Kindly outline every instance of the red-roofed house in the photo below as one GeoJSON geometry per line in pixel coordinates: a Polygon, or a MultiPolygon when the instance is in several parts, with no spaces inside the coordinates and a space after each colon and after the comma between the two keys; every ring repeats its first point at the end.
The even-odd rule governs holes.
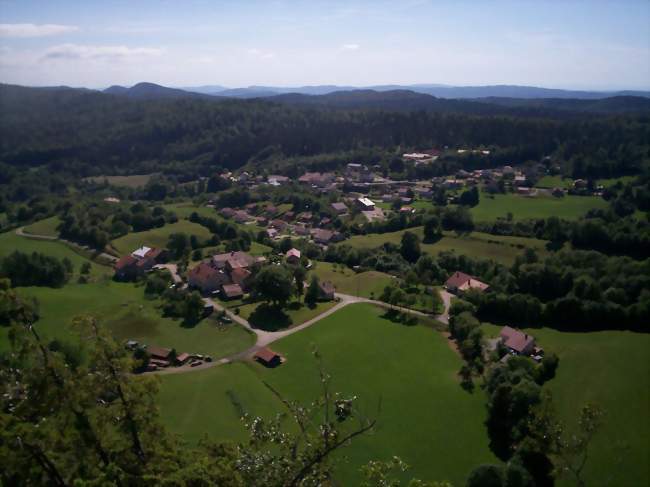
{"type": "Polygon", "coordinates": [[[202,262],[188,272],[188,283],[190,287],[199,289],[202,293],[210,293],[219,289],[224,283],[230,283],[228,276],[223,272],[213,267],[208,262],[202,262]]]}
{"type": "Polygon", "coordinates": [[[505,346],[516,353],[522,355],[530,355],[533,351],[535,347],[535,340],[532,336],[508,326],[504,326],[500,333],[500,338],[505,346]]]}
{"type": "Polygon", "coordinates": [[[136,277],[139,271],[136,265],[138,261],[136,258],[131,255],[126,255],[119,259],[115,265],[115,274],[116,278],[121,279],[132,279],[136,277]]]}
{"type": "Polygon", "coordinates": [[[226,299],[234,299],[242,297],[244,293],[241,287],[237,284],[224,284],[221,289],[222,297],[226,299]]]}
{"type": "Polygon", "coordinates": [[[488,285],[469,275],[459,271],[457,271],[446,281],[445,286],[448,291],[454,293],[462,293],[472,289],[474,289],[482,292],[488,289],[488,285]]]}
{"type": "Polygon", "coordinates": [[[285,254],[286,260],[287,263],[295,265],[300,263],[301,255],[301,254],[300,250],[293,248],[292,248],[285,254]]]}

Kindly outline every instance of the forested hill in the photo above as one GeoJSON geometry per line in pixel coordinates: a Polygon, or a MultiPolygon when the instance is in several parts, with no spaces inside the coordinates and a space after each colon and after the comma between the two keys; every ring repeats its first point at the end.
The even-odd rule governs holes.
{"type": "Polygon", "coordinates": [[[650,122],[647,116],[591,117],[575,120],[564,120],[506,115],[481,116],[448,112],[326,109],[310,106],[278,103],[265,100],[241,100],[217,98],[165,98],[144,100],[77,89],[41,89],[2,85],[0,91],[0,161],[13,165],[49,165],[52,171],[65,171],[82,176],[117,173],[135,173],[164,171],[206,174],[218,167],[237,168],[252,160],[262,161],[271,154],[287,157],[301,157],[366,148],[395,150],[399,147],[492,147],[492,154],[480,162],[486,165],[540,159],[548,154],[565,160],[574,160],[585,170],[602,176],[635,173],[647,158],[647,149],[640,141],[650,140],[650,122]]]}
{"type": "Polygon", "coordinates": [[[420,110],[444,113],[460,113],[480,115],[500,115],[527,116],[551,118],[569,118],[572,114],[577,117],[587,113],[597,114],[650,113],[650,98],[631,96],[621,96],[592,100],[584,99],[556,99],[480,98],[475,100],[439,98],[429,95],[407,90],[378,91],[370,90],[353,90],[349,91],[339,91],[322,95],[306,95],[297,93],[276,95],[267,99],[284,103],[350,109],[380,109],[392,111],[415,111],[420,110]]]}

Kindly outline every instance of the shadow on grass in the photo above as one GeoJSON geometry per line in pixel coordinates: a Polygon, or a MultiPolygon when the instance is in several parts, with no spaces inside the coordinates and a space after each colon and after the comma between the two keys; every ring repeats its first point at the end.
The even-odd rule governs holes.
{"type": "Polygon", "coordinates": [[[288,327],[292,324],[292,320],[280,307],[262,303],[253,312],[250,316],[248,322],[254,327],[266,331],[277,331],[288,327]]]}
{"type": "Polygon", "coordinates": [[[417,317],[406,313],[396,309],[388,309],[381,317],[390,321],[394,323],[400,324],[406,326],[415,326],[419,324],[419,321],[417,317]]]}

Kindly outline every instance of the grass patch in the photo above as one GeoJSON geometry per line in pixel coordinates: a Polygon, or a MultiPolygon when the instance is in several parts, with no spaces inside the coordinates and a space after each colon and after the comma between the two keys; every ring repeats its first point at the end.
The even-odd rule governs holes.
{"type": "MultiPolygon", "coordinates": [[[[623,331],[609,331],[582,333],[566,333],[547,328],[527,330],[545,350],[557,353],[560,359],[557,375],[548,385],[552,392],[558,413],[567,423],[569,427],[575,427],[580,407],[588,402],[594,403],[606,410],[603,427],[594,440],[586,470],[587,485],[601,485],[604,479],[611,479],[610,485],[648,485],[650,477],[646,462],[650,456],[650,380],[648,354],[650,346],[650,335],[623,331]],[[622,452],[617,445],[624,445],[628,448],[622,452]]],[[[489,333],[496,336],[500,327],[486,325],[489,333]]],[[[563,481],[560,485],[574,485],[570,482],[563,481]]]]}
{"type": "Polygon", "coordinates": [[[321,281],[331,281],[338,292],[345,294],[355,295],[368,298],[377,298],[383,292],[384,288],[392,282],[394,278],[388,274],[376,271],[369,271],[360,273],[356,273],[352,270],[344,266],[335,266],[334,264],[326,262],[314,262],[315,268],[310,272],[317,276],[321,281]]]}
{"type": "MultiPolygon", "coordinates": [[[[183,327],[180,321],[162,317],[157,307],[158,301],[145,300],[143,288],[130,283],[119,283],[109,280],[103,282],[83,285],[71,284],[59,289],[41,287],[19,288],[20,295],[34,297],[38,300],[41,318],[36,325],[39,332],[46,340],[55,339],[71,340],[75,337],[69,325],[74,317],[80,315],[90,315],[109,328],[117,340],[134,339],[144,343],[176,348],[179,353],[183,351],[210,354],[215,358],[226,356],[248,348],[254,343],[254,337],[247,331],[237,325],[222,326],[210,317],[203,320],[191,328],[183,327]]],[[[3,334],[0,338],[0,350],[8,347],[5,329],[0,329],[3,334]]]]}
{"type": "Polygon", "coordinates": [[[573,180],[569,178],[564,178],[560,175],[546,175],[539,179],[534,187],[551,189],[554,188],[569,188],[573,185],[573,180]]]}
{"type": "Polygon", "coordinates": [[[36,222],[24,228],[25,233],[48,236],[57,237],[59,236],[59,232],[57,228],[61,222],[60,218],[58,216],[54,216],[36,222]]]}
{"type": "MultiPolygon", "coordinates": [[[[546,241],[532,238],[490,235],[485,233],[475,232],[465,235],[459,235],[452,232],[445,232],[443,238],[432,244],[421,244],[421,250],[435,256],[444,251],[454,251],[458,254],[485,259],[491,259],[506,265],[511,265],[519,253],[526,247],[532,248],[541,253],[545,252],[546,241]]],[[[409,231],[423,238],[423,227],[415,227],[410,229],[380,234],[357,235],[343,243],[356,248],[376,248],[386,243],[392,243],[400,246],[402,236],[405,231],[409,231]]]]}
{"type": "Polygon", "coordinates": [[[264,386],[250,367],[240,362],[189,373],[161,376],[161,388],[158,399],[163,421],[171,431],[180,435],[193,445],[208,434],[212,440],[244,442],[249,437],[241,420],[241,410],[255,416],[260,416],[271,419],[276,413],[284,411],[283,406],[277,398],[264,386]]]}
{"type": "Polygon", "coordinates": [[[251,324],[264,330],[273,331],[293,326],[297,326],[307,321],[316,317],[336,304],[334,301],[317,303],[315,307],[311,308],[305,305],[301,302],[295,301],[288,304],[286,308],[282,310],[282,314],[275,313],[274,310],[264,309],[265,304],[260,302],[250,303],[244,303],[240,301],[228,307],[231,309],[235,308],[239,309],[239,315],[248,320],[252,319],[251,324]],[[262,305],[262,309],[257,309],[262,305]]]}
{"type": "Polygon", "coordinates": [[[85,181],[101,184],[105,182],[113,186],[135,188],[145,186],[152,177],[156,175],[154,172],[153,174],[123,176],[97,176],[84,178],[85,181]]]}
{"type": "Polygon", "coordinates": [[[99,265],[80,255],[63,242],[40,240],[19,236],[13,231],[10,231],[0,234],[0,259],[8,255],[17,250],[26,253],[39,252],[60,259],[67,258],[73,263],[74,271],[73,280],[78,277],[81,266],[86,263],[90,262],[91,266],[91,278],[98,279],[104,276],[112,275],[112,268],[108,266],[99,265]]]}
{"type": "Polygon", "coordinates": [[[576,220],[590,210],[596,208],[605,209],[608,203],[600,197],[568,195],[562,198],[547,196],[526,197],[514,194],[499,194],[489,197],[485,193],[481,193],[479,205],[470,210],[475,221],[493,221],[501,217],[506,217],[508,213],[512,213],[515,219],[544,218],[555,216],[569,220],[576,220]]]}
{"type": "Polygon", "coordinates": [[[288,397],[308,402],[319,394],[317,365],[310,353],[314,343],[323,356],[326,369],[333,378],[333,390],[359,397],[358,406],[369,415],[376,416],[379,399],[382,404],[378,426],[374,434],[360,438],[342,452],[349,460],[339,466],[342,485],[360,485],[358,468],[372,459],[386,460],[397,454],[413,467],[406,475],[433,480],[450,480],[456,485],[462,485],[466,474],[477,464],[496,461],[489,450],[483,422],[485,414],[483,393],[468,394],[460,388],[456,374],[461,365],[460,358],[451,350],[443,336],[429,328],[396,324],[382,317],[385,312],[365,303],[346,307],[312,327],[277,342],[272,347],[287,358],[287,363],[272,371],[256,365],[259,375],[288,397]]]}
{"type": "Polygon", "coordinates": [[[208,240],[211,236],[209,230],[201,225],[184,220],[179,220],[178,222],[161,227],[141,232],[136,232],[130,233],[112,241],[111,245],[119,254],[123,255],[128,254],[134,250],[144,245],[151,247],[165,248],[170,235],[174,233],[186,233],[188,236],[195,235],[201,239],[208,240]]]}

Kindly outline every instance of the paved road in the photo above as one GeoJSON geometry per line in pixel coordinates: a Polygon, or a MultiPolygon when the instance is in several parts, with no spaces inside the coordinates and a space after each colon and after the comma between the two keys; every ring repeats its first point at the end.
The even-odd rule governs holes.
{"type": "MultiPolygon", "coordinates": [[[[24,237],[38,240],[55,241],[59,241],[65,244],[88,251],[95,252],[95,250],[90,248],[87,246],[80,245],[75,242],[60,238],[56,236],[44,235],[29,233],[24,231],[24,227],[19,227],[21,228],[16,229],[15,233],[20,236],[24,237]]],[[[103,252],[101,252],[96,255],[112,262],[117,262],[118,258],[110,254],[103,252]]]]}

